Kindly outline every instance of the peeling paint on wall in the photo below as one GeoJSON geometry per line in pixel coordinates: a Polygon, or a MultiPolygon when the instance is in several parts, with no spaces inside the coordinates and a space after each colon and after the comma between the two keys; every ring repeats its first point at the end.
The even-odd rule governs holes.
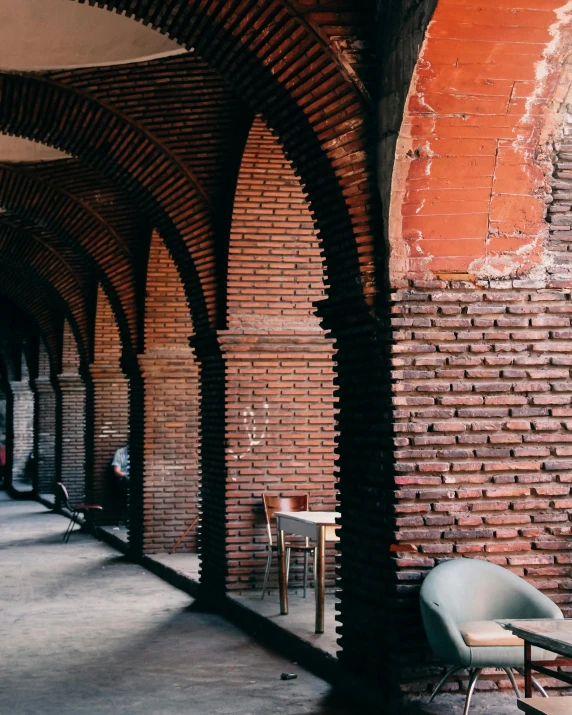
{"type": "Polygon", "coordinates": [[[523,3],[517,8],[506,2],[495,8],[479,5],[463,7],[451,0],[440,0],[427,32],[411,84],[394,165],[390,222],[391,270],[394,281],[404,277],[427,279],[446,273],[485,278],[511,278],[542,273],[547,257],[544,250],[549,236],[545,213],[552,164],[546,146],[551,141],[561,101],[558,92],[571,44],[572,2],[553,1],[540,9],[533,3],[523,3]]]}

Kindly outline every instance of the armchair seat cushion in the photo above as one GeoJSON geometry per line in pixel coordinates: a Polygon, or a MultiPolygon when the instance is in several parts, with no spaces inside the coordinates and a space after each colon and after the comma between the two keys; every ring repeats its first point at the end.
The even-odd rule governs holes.
{"type": "Polygon", "coordinates": [[[467,646],[474,647],[479,647],[524,646],[524,641],[508,631],[500,624],[492,620],[482,620],[480,621],[468,621],[457,624],[461,635],[467,646]]]}

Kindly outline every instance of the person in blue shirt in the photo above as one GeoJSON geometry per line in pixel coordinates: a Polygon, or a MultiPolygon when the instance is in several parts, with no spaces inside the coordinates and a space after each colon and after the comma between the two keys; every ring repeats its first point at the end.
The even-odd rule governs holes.
{"type": "Polygon", "coordinates": [[[128,444],[116,450],[113,460],[111,464],[116,481],[116,490],[123,503],[123,506],[126,507],[129,491],[129,482],[130,470],[129,451],[128,444]]]}

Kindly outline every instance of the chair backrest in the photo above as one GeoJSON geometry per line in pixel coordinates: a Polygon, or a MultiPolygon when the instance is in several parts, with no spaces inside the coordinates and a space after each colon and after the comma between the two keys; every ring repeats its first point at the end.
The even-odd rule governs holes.
{"type": "Polygon", "coordinates": [[[69,502],[69,495],[67,490],[65,486],[62,482],[57,482],[55,486],[54,494],[55,494],[56,503],[69,509],[71,508],[69,502]]]}
{"type": "Polygon", "coordinates": [[[308,511],[309,507],[309,496],[307,493],[289,497],[281,497],[277,495],[263,494],[263,499],[268,538],[271,546],[273,542],[272,537],[272,526],[275,520],[275,512],[293,512],[308,511]]]}
{"type": "Polygon", "coordinates": [[[421,603],[423,611],[424,602],[436,606],[447,614],[456,623],[467,621],[517,618],[522,619],[540,617],[538,612],[539,604],[543,609],[554,610],[552,617],[562,617],[559,608],[533,586],[506,568],[478,559],[461,558],[448,561],[438,565],[427,576],[421,588],[421,603]]]}

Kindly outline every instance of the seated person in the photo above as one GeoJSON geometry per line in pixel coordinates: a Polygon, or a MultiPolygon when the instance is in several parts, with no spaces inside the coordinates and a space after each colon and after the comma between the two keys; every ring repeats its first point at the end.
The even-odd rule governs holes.
{"type": "Polygon", "coordinates": [[[112,463],[113,474],[116,478],[116,485],[117,493],[126,503],[129,491],[129,474],[130,466],[128,444],[116,450],[112,463]]]}

